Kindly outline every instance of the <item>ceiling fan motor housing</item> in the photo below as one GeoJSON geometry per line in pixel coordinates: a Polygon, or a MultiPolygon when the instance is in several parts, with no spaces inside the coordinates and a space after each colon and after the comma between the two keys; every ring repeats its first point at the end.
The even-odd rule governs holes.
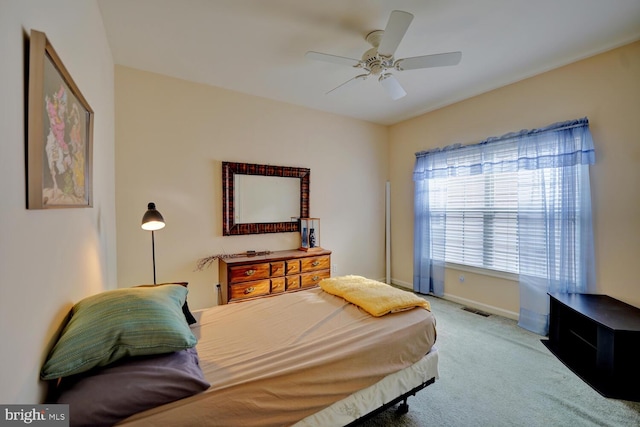
{"type": "Polygon", "coordinates": [[[364,67],[374,75],[379,75],[385,72],[389,68],[393,68],[393,57],[389,58],[385,58],[380,56],[377,51],[377,47],[373,47],[365,52],[362,57],[362,61],[364,65],[364,67]]]}
{"type": "Polygon", "coordinates": [[[393,66],[393,57],[386,58],[378,54],[378,46],[384,34],[384,30],[376,30],[369,33],[366,37],[366,41],[373,46],[373,47],[365,52],[362,57],[362,61],[364,64],[366,69],[374,75],[381,75],[389,68],[393,66]]]}

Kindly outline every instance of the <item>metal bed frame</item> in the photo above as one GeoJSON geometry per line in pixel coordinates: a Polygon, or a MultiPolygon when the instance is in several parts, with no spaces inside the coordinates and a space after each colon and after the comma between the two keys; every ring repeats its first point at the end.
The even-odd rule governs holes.
{"type": "Polygon", "coordinates": [[[399,402],[403,401],[396,410],[397,415],[404,415],[410,410],[407,401],[410,396],[415,396],[416,393],[435,382],[435,378],[432,378],[415,387],[409,391],[399,396],[387,403],[346,425],[345,427],[352,427],[357,426],[379,414],[385,411],[399,402]]]}

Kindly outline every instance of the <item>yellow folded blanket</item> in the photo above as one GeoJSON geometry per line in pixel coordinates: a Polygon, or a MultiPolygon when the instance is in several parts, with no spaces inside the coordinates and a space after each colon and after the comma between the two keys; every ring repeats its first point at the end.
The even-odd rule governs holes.
{"type": "Polygon", "coordinates": [[[430,311],[430,306],[429,302],[410,292],[401,290],[381,282],[354,275],[345,276],[323,279],[319,284],[322,290],[326,292],[343,298],[349,302],[359,306],[373,316],[378,317],[390,313],[411,309],[417,307],[421,307],[430,311]]]}

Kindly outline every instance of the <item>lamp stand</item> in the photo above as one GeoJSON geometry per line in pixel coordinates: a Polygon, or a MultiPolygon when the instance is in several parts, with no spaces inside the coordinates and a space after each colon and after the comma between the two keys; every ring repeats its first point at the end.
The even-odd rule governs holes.
{"type": "Polygon", "coordinates": [[[152,238],[152,251],[153,267],[153,271],[154,285],[156,285],[156,275],[155,256],[155,245],[154,232],[155,231],[151,230],[152,238]]]}

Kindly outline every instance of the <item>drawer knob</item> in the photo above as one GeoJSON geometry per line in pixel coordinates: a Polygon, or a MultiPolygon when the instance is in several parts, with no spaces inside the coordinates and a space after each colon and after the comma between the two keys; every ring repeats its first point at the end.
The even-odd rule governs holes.
{"type": "Polygon", "coordinates": [[[313,261],[312,263],[312,267],[313,265],[314,267],[320,265],[320,262],[316,260],[317,261],[313,261]]]}
{"type": "Polygon", "coordinates": [[[251,275],[255,274],[256,270],[250,269],[251,270],[247,270],[245,273],[246,276],[253,276],[251,275]]]}
{"type": "Polygon", "coordinates": [[[249,294],[253,292],[254,292],[255,288],[253,287],[249,287],[244,290],[244,294],[249,294]]]}
{"type": "Polygon", "coordinates": [[[320,277],[316,275],[317,276],[313,276],[312,279],[314,282],[319,280],[320,278],[320,277]]]}

